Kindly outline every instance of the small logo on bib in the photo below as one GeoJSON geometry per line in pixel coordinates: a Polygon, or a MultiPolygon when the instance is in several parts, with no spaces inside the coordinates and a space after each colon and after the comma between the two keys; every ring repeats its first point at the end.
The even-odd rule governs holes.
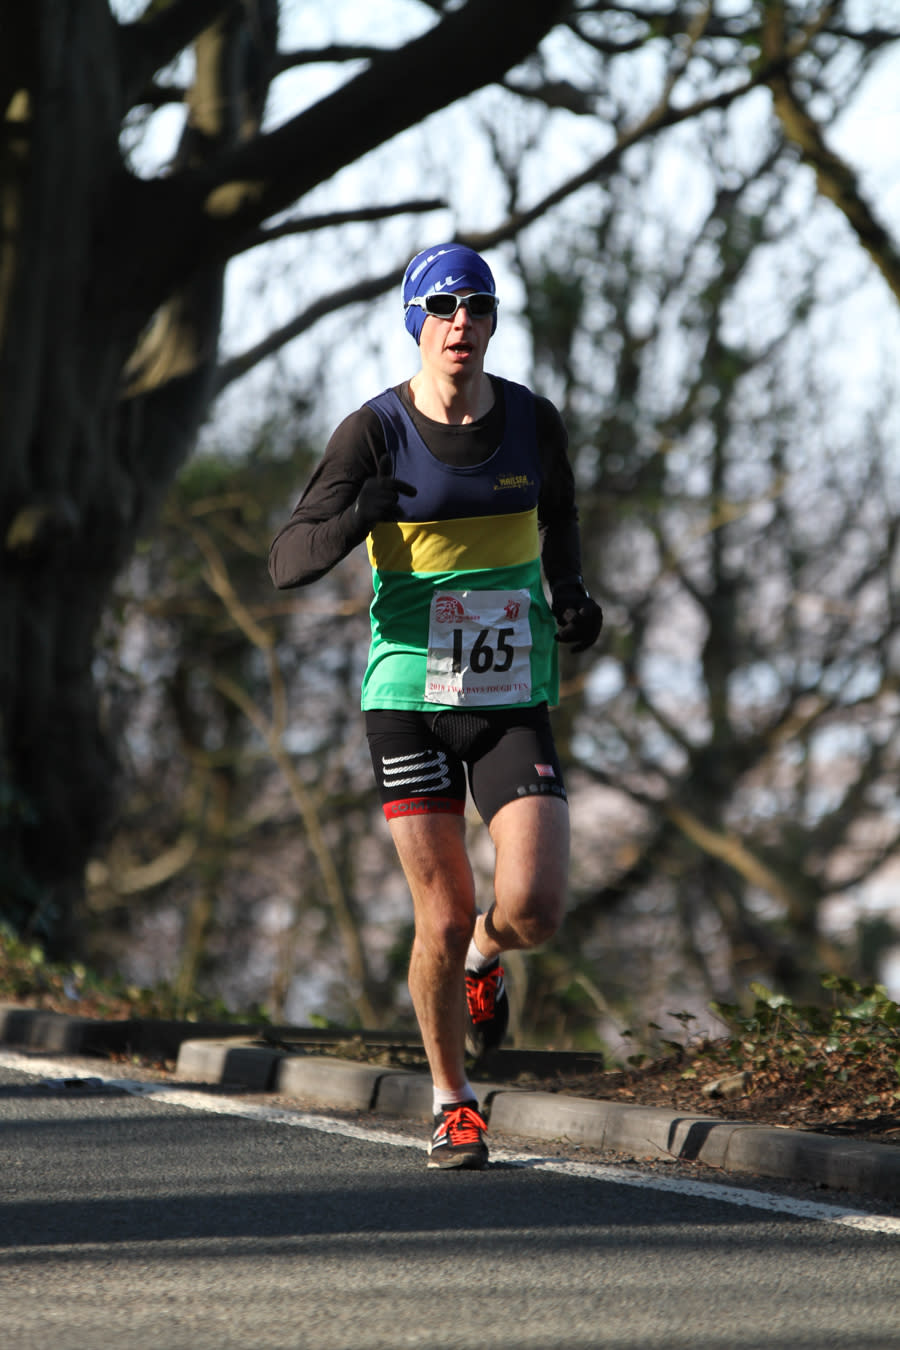
{"type": "Polygon", "coordinates": [[[444,624],[451,624],[463,621],[467,617],[464,607],[457,597],[453,595],[439,595],[434,601],[434,618],[436,622],[444,624]]]}

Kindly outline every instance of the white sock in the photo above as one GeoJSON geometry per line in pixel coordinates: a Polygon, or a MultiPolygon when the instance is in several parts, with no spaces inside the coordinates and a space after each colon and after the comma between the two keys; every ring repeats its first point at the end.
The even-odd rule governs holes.
{"type": "Polygon", "coordinates": [[[433,1113],[438,1114],[443,1106],[478,1100],[475,1093],[467,1079],[460,1088],[453,1090],[438,1087],[433,1085],[433,1113]]]}
{"type": "Polygon", "coordinates": [[[495,956],[489,957],[485,957],[477,946],[473,935],[470,942],[465,961],[465,970],[472,972],[479,972],[484,970],[489,966],[497,959],[495,956]]]}

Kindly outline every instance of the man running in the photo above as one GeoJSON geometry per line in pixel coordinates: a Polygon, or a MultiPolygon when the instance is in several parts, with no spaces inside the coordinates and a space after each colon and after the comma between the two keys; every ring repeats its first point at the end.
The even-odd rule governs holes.
{"type": "Polygon", "coordinates": [[[411,379],[378,395],[340,423],[295,510],[272,544],[268,566],[275,585],[284,589],[313,583],[365,540],[373,572],[370,651],[361,691],[367,734],[383,808],[414,903],[415,933],[409,968],[409,987],[433,1081],[434,1123],[428,1166],[479,1169],[487,1164],[486,1125],[466,1072],[466,1042],[476,1055],[500,1045],[510,1011],[500,958],[507,950],[532,948],[549,940],[562,920],[567,891],[569,844],[568,802],[547,709],[558,700],[557,640],[583,652],[600,636],[603,615],[582,582],[578,520],[564,423],[554,406],[525,387],[484,372],[485,355],[497,322],[496,286],[486,260],[468,247],[448,242],[413,257],[401,285],[406,327],[420,347],[421,368],[411,379]],[[479,913],[465,839],[466,785],[496,849],[493,896],[479,913]]]}

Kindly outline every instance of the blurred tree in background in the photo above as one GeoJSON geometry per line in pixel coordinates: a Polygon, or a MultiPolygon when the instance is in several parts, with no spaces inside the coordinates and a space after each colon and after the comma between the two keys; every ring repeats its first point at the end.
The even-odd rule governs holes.
{"type": "Polygon", "coordinates": [[[304,463],[312,470],[312,450],[296,437],[297,412],[291,426],[267,422],[237,463],[223,452],[200,455],[182,470],[164,506],[161,523],[123,576],[104,626],[102,690],[107,721],[118,727],[125,797],[109,847],[88,868],[86,945],[95,964],[119,964],[137,946],[145,950],[144,978],[151,984],[166,967],[183,1003],[197,985],[229,983],[234,1001],[255,1002],[261,963],[266,1004],[280,1017],[297,961],[314,964],[329,956],[350,975],[351,992],[339,1002],[343,1018],[378,1025],[390,992],[371,970],[377,942],[365,942],[356,875],[365,867],[372,808],[368,754],[357,712],[361,657],[367,645],[367,573],[349,567],[328,580],[303,610],[273,591],[264,565],[274,514],[304,463]],[[178,968],[171,971],[172,949],[180,951],[178,968]]]}
{"type": "Polygon", "coordinates": [[[900,468],[888,426],[900,392],[894,371],[887,371],[868,416],[839,417],[811,320],[823,269],[814,257],[784,279],[780,312],[749,325],[739,316],[758,288],[759,262],[795,224],[782,208],[790,178],[778,157],[719,190],[693,233],[670,231],[649,276],[628,233],[646,194],[641,177],[619,184],[606,215],[561,277],[552,266],[524,267],[539,370],[561,384],[579,481],[586,570],[608,610],[608,651],[587,666],[570,661],[563,710],[569,774],[612,790],[630,807],[627,836],[610,839],[601,814],[596,851],[609,859],[605,875],[576,884],[572,911],[551,955],[545,1006],[558,1009],[560,979],[590,1023],[598,1015],[588,978],[617,1006],[641,989],[683,997],[693,988],[731,997],[755,978],[803,997],[814,997],[822,968],[872,976],[862,941],[838,942],[828,929],[826,903],[868,881],[900,845],[896,787],[900,763],[896,658],[900,636],[896,589],[900,468]],[[598,389],[598,363],[608,376],[598,389]]]}

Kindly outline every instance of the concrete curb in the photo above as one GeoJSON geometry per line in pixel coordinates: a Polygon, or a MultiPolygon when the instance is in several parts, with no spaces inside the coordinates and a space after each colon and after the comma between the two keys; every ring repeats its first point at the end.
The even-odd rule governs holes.
{"type": "MultiPolygon", "coordinates": [[[[775,1178],[871,1196],[886,1202],[900,1202],[900,1148],[789,1129],[724,1120],[720,1117],[680,1115],[665,1108],[649,1108],[479,1082],[479,1100],[492,1128],[510,1134],[604,1149],[638,1158],[699,1162],[725,1172],[775,1178]]],[[[0,1003],[0,1043],[72,1054],[88,1054],[113,1048],[148,1049],[161,1035],[167,1054],[177,1047],[177,1079],[279,1094],[331,1109],[350,1109],[427,1122],[431,1120],[431,1084],[426,1074],[357,1063],[324,1054],[296,1054],[285,1048],[256,1044],[244,1034],[222,1035],[222,1024],[155,1023],[108,1023],[0,1003]]]]}
{"type": "MultiPolygon", "coordinates": [[[[644,1159],[663,1159],[698,1162],[722,1171],[782,1179],[869,1195],[885,1201],[900,1201],[900,1149],[874,1143],[839,1139],[809,1132],[728,1121],[719,1117],[678,1115],[664,1108],[651,1108],[478,1083],[479,1096],[490,1126],[509,1134],[600,1148],[644,1159]]],[[[426,1122],[431,1118],[431,1084],[426,1075],[316,1056],[296,1055],[235,1041],[186,1041],[179,1052],[176,1075],[180,1079],[253,1087],[265,1081],[272,1090],[316,1105],[364,1110],[426,1122]],[[251,1067],[254,1054],[259,1058],[258,1068],[251,1067]]]]}
{"type": "Polygon", "coordinates": [[[502,1092],[491,1100],[489,1121],[495,1128],[533,1137],[560,1139],[640,1157],[698,1162],[726,1172],[747,1173],[865,1194],[887,1201],[900,1201],[900,1149],[865,1141],[846,1140],[804,1131],[724,1120],[719,1117],[677,1115],[664,1108],[650,1108],[536,1092],[514,1093],[502,1092]]]}
{"type": "Polygon", "coordinates": [[[93,1054],[113,1052],[154,1055],[175,1059],[184,1041],[190,1038],[241,1037],[245,1042],[260,1034],[261,1025],[237,1025],[231,1022],[203,1021],[192,1022],[145,1018],[106,1020],[82,1017],[7,1003],[0,1003],[0,1044],[13,1044],[42,1050],[79,1054],[93,1054]]]}

